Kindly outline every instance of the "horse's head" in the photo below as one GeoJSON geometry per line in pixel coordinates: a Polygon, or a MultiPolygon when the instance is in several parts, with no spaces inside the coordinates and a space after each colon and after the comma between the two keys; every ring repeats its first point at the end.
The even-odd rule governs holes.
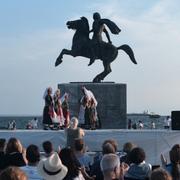
{"type": "Polygon", "coordinates": [[[78,28],[79,20],[74,20],[76,21],[68,21],[66,24],[68,28],[69,29],[73,29],[77,30],[78,28]]]}
{"type": "Polygon", "coordinates": [[[72,29],[81,31],[83,33],[88,33],[89,35],[89,24],[87,18],[83,17],[80,18],[82,19],[72,21],[68,21],[66,24],[69,29],[72,29]]]}

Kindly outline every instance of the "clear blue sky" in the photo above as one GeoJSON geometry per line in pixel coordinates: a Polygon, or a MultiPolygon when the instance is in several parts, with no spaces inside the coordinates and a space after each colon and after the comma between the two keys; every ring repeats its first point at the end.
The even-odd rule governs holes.
{"type": "Polygon", "coordinates": [[[112,19],[123,31],[118,35],[110,35],[114,45],[118,46],[127,43],[133,48],[138,64],[137,66],[133,65],[125,53],[120,51],[118,57],[112,64],[112,73],[104,81],[113,81],[127,84],[127,103],[128,113],[135,112],[140,112],[147,110],[165,115],[170,114],[171,110],[180,110],[180,98],[179,94],[180,90],[179,78],[180,70],[180,53],[179,49],[180,39],[180,13],[179,9],[180,5],[180,0],[153,0],[149,1],[145,0],[98,0],[94,1],[84,0],[33,0],[29,1],[25,0],[0,0],[0,80],[1,84],[0,93],[0,114],[16,114],[20,115],[25,114],[32,114],[41,115],[44,103],[42,98],[45,87],[52,86],[55,91],[58,83],[67,83],[73,81],[91,81],[98,72],[102,71],[102,63],[98,60],[90,67],[87,66],[89,60],[81,57],[75,58],[68,56],[64,56],[64,62],[58,67],[54,68],[54,63],[62,48],[66,48],[70,49],[72,37],[74,32],[66,28],[66,21],[76,19],[82,16],[86,16],[89,20],[90,26],[92,25],[92,14],[97,11],[100,12],[102,17],[112,19]]]}

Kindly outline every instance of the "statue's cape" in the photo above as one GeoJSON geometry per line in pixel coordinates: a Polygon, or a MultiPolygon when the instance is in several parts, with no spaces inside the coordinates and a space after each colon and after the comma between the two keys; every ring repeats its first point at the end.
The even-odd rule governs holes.
{"type": "Polygon", "coordinates": [[[111,32],[111,33],[115,34],[119,34],[120,31],[121,33],[121,29],[112,21],[108,19],[102,19],[99,21],[103,24],[107,25],[111,32]]]}

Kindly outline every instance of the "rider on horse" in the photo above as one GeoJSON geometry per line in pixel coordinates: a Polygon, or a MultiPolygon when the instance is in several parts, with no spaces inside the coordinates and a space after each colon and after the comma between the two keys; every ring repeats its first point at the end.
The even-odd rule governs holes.
{"type": "MultiPolygon", "coordinates": [[[[101,21],[101,17],[99,13],[97,12],[93,14],[93,17],[94,21],[92,26],[92,30],[89,32],[93,32],[92,42],[93,46],[97,46],[98,48],[99,53],[101,54],[101,50],[100,46],[103,41],[102,38],[102,32],[104,32],[105,33],[109,43],[112,43],[110,39],[109,33],[108,32],[105,27],[104,23],[101,21]]],[[[96,58],[95,54],[96,54],[94,49],[92,49],[91,52],[92,52],[92,56],[88,65],[89,66],[94,63],[94,62],[96,58]]]]}

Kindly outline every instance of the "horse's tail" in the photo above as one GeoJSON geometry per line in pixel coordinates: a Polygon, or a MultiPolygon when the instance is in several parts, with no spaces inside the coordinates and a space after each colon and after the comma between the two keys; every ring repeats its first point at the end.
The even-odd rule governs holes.
{"type": "Polygon", "coordinates": [[[134,53],[130,46],[126,44],[123,45],[119,46],[121,47],[117,47],[118,51],[120,49],[126,52],[129,56],[131,60],[134,64],[137,64],[136,59],[135,61],[134,53]]]}

